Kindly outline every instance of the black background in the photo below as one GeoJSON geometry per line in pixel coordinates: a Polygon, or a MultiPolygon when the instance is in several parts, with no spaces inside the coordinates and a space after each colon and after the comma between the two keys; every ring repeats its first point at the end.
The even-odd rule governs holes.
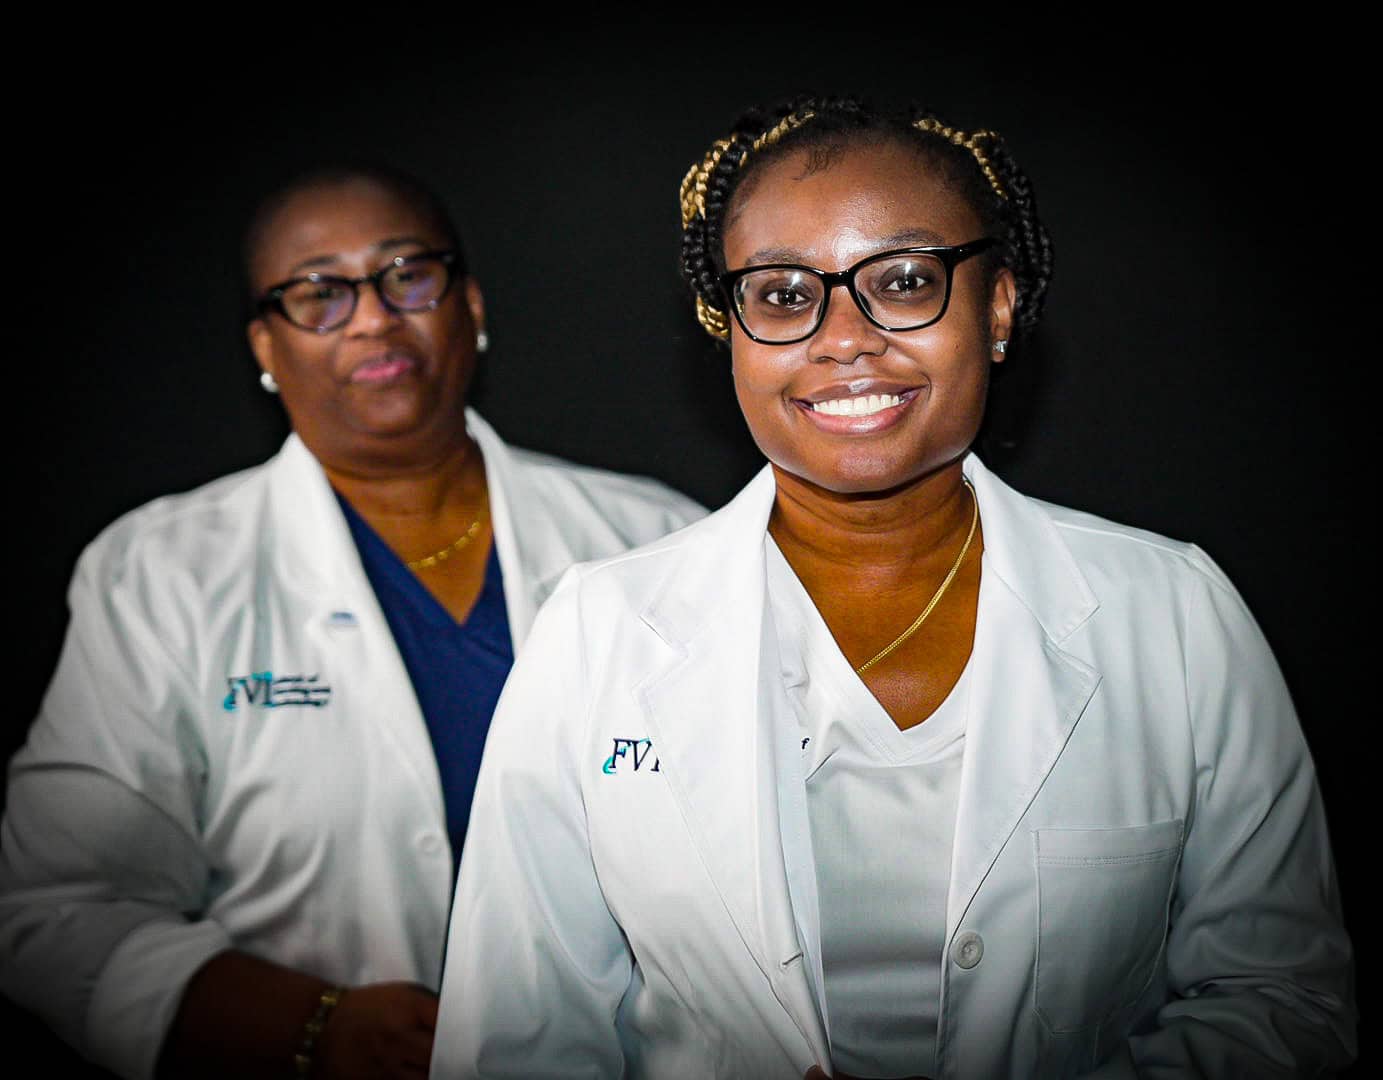
{"type": "Polygon", "coordinates": [[[935,21],[911,7],[876,12],[839,10],[809,29],[805,9],[746,24],[717,9],[607,26],[508,23],[474,35],[398,24],[405,13],[379,11],[329,44],[281,22],[202,41],[195,55],[136,46],[55,48],[45,74],[11,86],[8,128],[13,180],[11,318],[26,328],[11,364],[11,580],[18,584],[5,756],[19,746],[51,673],[67,618],[63,593],[78,551],[122,511],[268,457],[287,431],[276,401],[259,391],[239,313],[237,238],[249,200],[288,171],[340,155],[372,155],[419,172],[454,208],[487,301],[493,346],[473,400],[510,441],[599,465],[657,476],[711,506],[721,505],[761,465],[731,396],[727,363],[694,322],[677,273],[677,182],[744,106],[804,90],[899,96],[928,102],[956,126],[998,128],[1033,180],[1058,258],[1043,330],[1001,373],[981,452],[1019,490],[1201,544],[1238,584],[1274,647],[1293,692],[1324,788],[1349,928],[1366,956],[1362,783],[1373,743],[1360,687],[1369,667],[1376,548],[1357,527],[1377,491],[1363,453],[1375,305],[1361,255],[1373,180],[1363,159],[1345,29],[1275,33],[1241,25],[1212,37],[1192,20],[1119,29],[935,21]]]}

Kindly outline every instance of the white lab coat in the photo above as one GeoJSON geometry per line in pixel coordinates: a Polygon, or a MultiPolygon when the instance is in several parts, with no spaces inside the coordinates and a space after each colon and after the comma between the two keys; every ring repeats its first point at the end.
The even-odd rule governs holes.
{"type": "MultiPolygon", "coordinates": [[[[977,490],[985,540],[966,739],[947,906],[936,1076],[950,1080],[1073,1077],[1310,1077],[1349,1058],[1354,1041],[1349,942],[1342,928],[1327,835],[1311,762],[1280,673],[1255,623],[1227,579],[1198,548],[1019,496],[970,456],[964,465],[977,490]]],[[[817,904],[798,724],[785,691],[765,583],[764,536],[775,485],[767,468],[728,507],[657,543],[570,573],[541,615],[499,703],[482,766],[449,941],[432,1071],[435,1080],[472,1076],[799,1079],[815,1064],[831,1071],[817,904]]],[[[928,857],[898,836],[881,836],[900,859],[928,857]]]]}
{"type": "MultiPolygon", "coordinates": [[[[232,946],[345,985],[397,979],[438,987],[453,875],[441,787],[427,727],[339,506],[318,462],[294,435],[272,461],[189,493],[155,501],[114,523],[83,554],[70,590],[71,621],[61,660],[27,743],[13,759],[0,851],[0,990],[35,1011],[86,1056],[124,1076],[149,1077],[187,980],[212,955],[232,946]]],[[[515,649],[522,644],[538,607],[569,565],[654,539],[705,511],[656,482],[578,466],[507,446],[472,412],[467,425],[484,453],[493,527],[515,649]]]]}

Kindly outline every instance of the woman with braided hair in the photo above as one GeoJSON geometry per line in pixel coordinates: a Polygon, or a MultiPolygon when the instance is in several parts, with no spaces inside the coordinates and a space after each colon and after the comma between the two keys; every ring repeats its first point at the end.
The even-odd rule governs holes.
{"type": "Polygon", "coordinates": [[[877,112],[855,100],[803,99],[746,114],[682,183],[683,265],[702,327],[728,345],[737,400],[768,466],[722,510],[652,545],[571,571],[537,622],[491,727],[457,891],[432,1076],[1057,1078],[1322,1076],[1349,1062],[1355,1044],[1350,962],[1318,785],[1287,691],[1266,643],[1232,585],[1200,548],[1027,498],[1004,485],[973,453],[992,364],[1011,359],[1040,316],[1053,256],[1029,183],[994,132],[962,132],[924,111],[877,112]]]}

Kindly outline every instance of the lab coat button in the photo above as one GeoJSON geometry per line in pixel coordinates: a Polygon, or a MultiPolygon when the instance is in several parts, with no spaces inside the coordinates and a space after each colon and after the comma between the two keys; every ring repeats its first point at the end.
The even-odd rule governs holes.
{"type": "Polygon", "coordinates": [[[435,833],[428,832],[420,835],[417,839],[417,846],[424,854],[433,855],[440,853],[444,846],[441,837],[435,833]]]}
{"type": "Polygon", "coordinates": [[[967,931],[957,936],[952,946],[951,955],[953,961],[958,967],[968,970],[974,968],[980,963],[984,950],[983,938],[978,934],[972,931],[967,931]]]}

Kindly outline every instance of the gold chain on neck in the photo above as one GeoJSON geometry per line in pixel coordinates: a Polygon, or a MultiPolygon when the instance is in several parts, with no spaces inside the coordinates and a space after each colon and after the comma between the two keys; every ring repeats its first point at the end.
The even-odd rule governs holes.
{"type": "Polygon", "coordinates": [[[978,503],[973,487],[967,477],[962,480],[970,493],[973,510],[969,531],[960,552],[946,577],[916,620],[896,638],[872,658],[855,669],[857,674],[862,674],[891,654],[915,633],[927,618],[950,586],[967,554],[975,534],[978,521],[978,503]]]}
{"type": "Polygon", "coordinates": [[[475,519],[462,535],[442,549],[430,555],[406,563],[407,568],[415,572],[431,568],[448,559],[453,554],[468,545],[479,533],[486,514],[485,506],[482,505],[475,519]]]}

